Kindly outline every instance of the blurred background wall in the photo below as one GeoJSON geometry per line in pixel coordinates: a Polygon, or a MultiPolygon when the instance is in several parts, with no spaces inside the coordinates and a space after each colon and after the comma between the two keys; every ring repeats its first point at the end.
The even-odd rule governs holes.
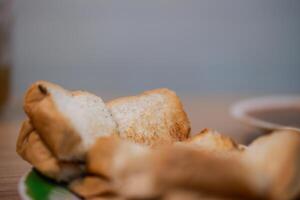
{"type": "Polygon", "coordinates": [[[158,87],[169,87],[176,90],[180,93],[188,92],[201,95],[220,93],[296,93],[300,94],[300,1],[294,0],[200,0],[154,0],[148,1],[134,0],[118,1],[102,0],[15,0],[14,11],[15,19],[13,39],[13,96],[20,97],[29,84],[38,79],[43,79],[56,82],[70,88],[83,88],[97,93],[106,92],[125,94],[158,87]]]}

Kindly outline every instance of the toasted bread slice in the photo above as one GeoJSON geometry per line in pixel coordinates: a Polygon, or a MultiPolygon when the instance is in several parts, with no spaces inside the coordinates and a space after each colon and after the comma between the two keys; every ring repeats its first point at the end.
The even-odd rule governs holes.
{"type": "Polygon", "coordinates": [[[54,179],[58,181],[67,181],[72,179],[80,175],[84,171],[80,164],[76,163],[68,162],[60,162],[48,149],[28,120],[24,121],[18,137],[17,144],[17,152],[22,158],[30,163],[39,171],[46,176],[50,178],[54,179]]]}
{"type": "MultiPolygon", "coordinates": [[[[145,145],[137,144],[127,140],[123,140],[118,137],[111,136],[106,138],[99,138],[95,144],[88,153],[87,160],[87,172],[93,174],[103,176],[111,179],[118,194],[119,194],[126,199],[126,194],[124,197],[124,193],[120,193],[123,184],[128,184],[123,181],[121,177],[129,175],[130,174],[124,171],[128,170],[132,170],[137,169],[141,166],[136,166],[136,160],[145,160],[145,164],[149,164],[148,156],[151,155],[152,149],[145,145]]],[[[135,193],[141,194],[143,195],[138,197],[144,197],[148,198],[149,196],[153,197],[153,193],[159,192],[157,191],[152,191],[154,183],[146,184],[144,178],[140,177],[136,180],[134,176],[132,176],[132,180],[129,176],[130,183],[126,189],[129,194],[135,193]],[[140,182],[142,184],[138,184],[136,181],[140,182]]],[[[149,175],[145,173],[141,173],[142,176],[149,175]]],[[[149,165],[150,168],[154,166],[149,165]]]]}
{"type": "Polygon", "coordinates": [[[95,197],[102,195],[111,195],[115,193],[113,186],[113,184],[108,180],[98,176],[85,176],[85,177],[74,180],[69,184],[68,188],[79,196],[84,198],[84,199],[88,198],[95,197]]]}
{"type": "Polygon", "coordinates": [[[265,198],[282,200],[289,199],[293,199],[300,195],[300,172],[300,132],[284,131],[277,131],[273,133],[265,136],[262,136],[257,139],[249,146],[245,152],[245,159],[248,165],[253,167],[258,172],[263,176],[263,184],[265,185],[267,197],[265,198]]]}
{"type": "Polygon", "coordinates": [[[117,126],[110,113],[101,98],[87,92],[78,91],[74,92],[68,91],[57,85],[43,81],[38,81],[32,85],[25,95],[24,105],[24,109],[41,138],[58,159],[63,160],[84,160],[86,153],[93,143],[99,137],[115,134],[118,134],[117,126]]]}
{"type": "Polygon", "coordinates": [[[122,140],[118,137],[114,136],[105,137],[99,138],[90,150],[87,155],[87,162],[86,164],[88,173],[94,174],[108,178],[111,178],[118,169],[123,167],[124,164],[133,159],[139,158],[144,155],[149,153],[149,148],[129,141],[122,140]]]}
{"type": "Polygon", "coordinates": [[[213,154],[207,151],[201,151],[197,149],[188,147],[184,145],[174,145],[155,149],[152,154],[143,156],[145,158],[133,159],[122,165],[122,168],[118,168],[116,174],[115,180],[116,187],[121,195],[130,198],[155,198],[171,190],[181,189],[208,194],[215,194],[221,196],[226,196],[234,198],[259,198],[261,195],[261,190],[256,187],[256,179],[251,168],[246,165],[240,160],[240,156],[221,156],[218,154],[213,154]]]}
{"type": "Polygon", "coordinates": [[[237,143],[232,139],[231,138],[221,134],[216,131],[208,129],[204,129],[199,133],[193,136],[184,142],[186,144],[200,148],[208,150],[227,151],[236,150],[240,150],[240,149],[237,143]]]}
{"type": "Polygon", "coordinates": [[[100,196],[88,198],[85,199],[88,200],[128,200],[119,196],[109,195],[100,195],[100,196]]]}
{"type": "Polygon", "coordinates": [[[110,101],[107,104],[114,118],[118,125],[121,138],[128,139],[135,142],[150,145],[154,145],[164,143],[171,143],[175,141],[182,141],[189,137],[190,125],[187,116],[183,109],[183,107],[178,96],[173,91],[166,89],[157,89],[142,93],[141,95],[121,98],[110,101]]]}
{"type": "Polygon", "coordinates": [[[171,190],[181,189],[186,190],[191,190],[197,193],[217,194],[221,196],[240,197],[256,197],[261,195],[261,190],[257,190],[255,185],[256,178],[253,174],[252,169],[243,163],[241,159],[242,154],[236,154],[232,151],[232,156],[222,156],[222,154],[215,154],[208,151],[195,148],[191,148],[187,145],[165,145],[152,148],[145,146],[122,140],[116,137],[109,137],[105,138],[99,138],[88,154],[87,159],[87,169],[88,173],[105,176],[111,179],[118,194],[124,198],[133,199],[148,199],[161,197],[162,195],[171,190]]]}
{"type": "Polygon", "coordinates": [[[169,191],[163,196],[162,200],[242,200],[240,199],[229,197],[219,196],[216,194],[202,194],[201,192],[197,191],[182,190],[178,189],[180,190],[169,191]]]}

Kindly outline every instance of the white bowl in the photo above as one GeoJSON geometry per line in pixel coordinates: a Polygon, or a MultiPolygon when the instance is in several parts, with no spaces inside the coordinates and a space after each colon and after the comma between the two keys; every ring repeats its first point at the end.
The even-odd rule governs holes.
{"type": "Polygon", "coordinates": [[[267,110],[274,109],[294,108],[300,110],[300,96],[269,96],[267,97],[262,97],[244,100],[236,103],[231,107],[230,112],[233,117],[238,120],[244,123],[257,128],[268,130],[280,130],[284,129],[285,130],[300,131],[300,128],[282,125],[277,123],[274,123],[257,118],[249,115],[250,112],[267,110]]]}

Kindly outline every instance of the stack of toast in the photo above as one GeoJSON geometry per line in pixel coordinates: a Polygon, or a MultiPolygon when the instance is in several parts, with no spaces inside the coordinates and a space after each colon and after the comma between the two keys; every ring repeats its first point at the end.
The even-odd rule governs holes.
{"type": "Polygon", "coordinates": [[[279,130],[258,138],[247,146],[238,144],[230,138],[213,130],[206,129],[190,137],[190,124],[181,102],[176,93],[168,89],[159,89],[148,91],[136,96],[119,98],[105,103],[99,96],[83,91],[69,91],[55,84],[44,81],[38,81],[31,86],[26,93],[24,100],[24,110],[28,118],[24,120],[17,142],[17,152],[25,160],[31,164],[42,174],[58,182],[65,182],[71,191],[83,199],[96,200],[146,199],[171,200],[184,199],[188,200],[201,199],[296,199],[300,194],[300,157],[300,134],[296,132],[279,130]]]}

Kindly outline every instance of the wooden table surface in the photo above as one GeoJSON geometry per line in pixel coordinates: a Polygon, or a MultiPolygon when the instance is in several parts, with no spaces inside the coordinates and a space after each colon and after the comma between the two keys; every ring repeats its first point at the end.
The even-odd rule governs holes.
{"type": "MultiPolygon", "coordinates": [[[[228,109],[232,103],[245,98],[245,97],[216,96],[202,97],[184,96],[182,99],[185,109],[189,116],[192,127],[192,133],[195,133],[204,128],[212,128],[232,137],[237,141],[243,143],[247,143],[256,136],[254,129],[245,126],[231,118],[228,109]]],[[[9,200],[19,199],[17,191],[17,185],[20,178],[24,173],[30,169],[30,165],[25,162],[16,154],[15,147],[16,140],[22,119],[25,118],[20,106],[14,106],[16,107],[6,109],[4,113],[1,114],[0,123],[0,199],[11,199],[9,200]]]]}

